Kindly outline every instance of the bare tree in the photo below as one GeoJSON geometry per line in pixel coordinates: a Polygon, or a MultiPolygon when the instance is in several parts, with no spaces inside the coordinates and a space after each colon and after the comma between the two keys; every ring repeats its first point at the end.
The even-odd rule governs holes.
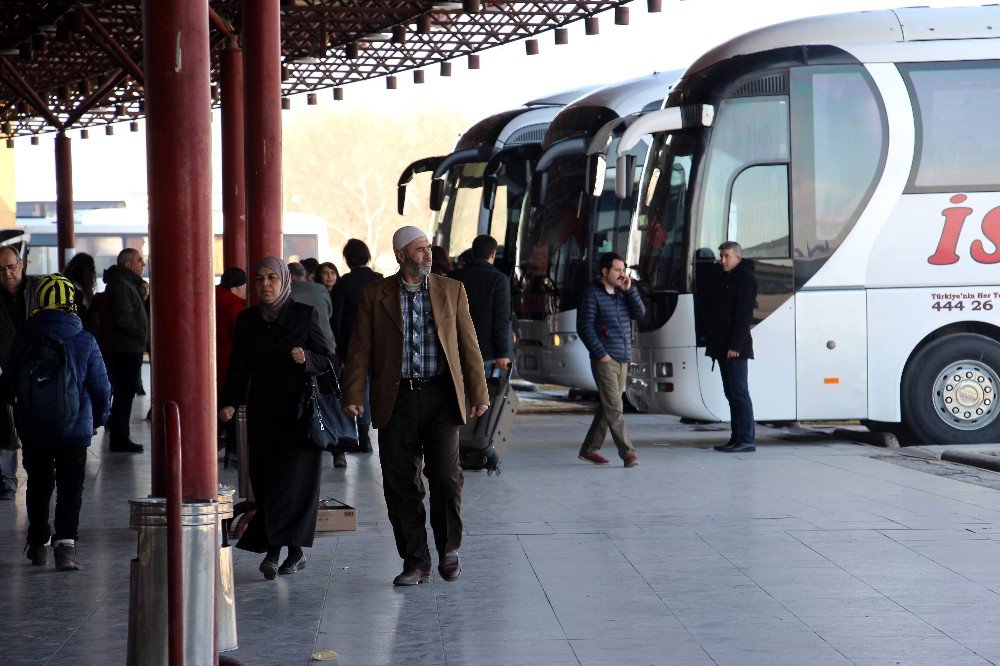
{"type": "Polygon", "coordinates": [[[401,112],[343,111],[327,108],[315,108],[300,112],[286,122],[283,134],[284,205],[286,210],[316,213],[328,221],[328,231],[336,263],[340,263],[339,249],[349,237],[365,239],[375,256],[392,251],[387,242],[393,231],[402,224],[412,224],[429,230],[431,219],[428,197],[428,177],[416,178],[411,187],[405,217],[396,213],[396,184],[402,170],[413,161],[427,156],[450,153],[460,133],[470,124],[469,119],[449,109],[440,109],[408,114],[401,112]]]}

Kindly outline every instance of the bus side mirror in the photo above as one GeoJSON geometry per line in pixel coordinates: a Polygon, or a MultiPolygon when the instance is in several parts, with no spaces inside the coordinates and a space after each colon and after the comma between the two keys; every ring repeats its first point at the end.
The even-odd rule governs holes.
{"type": "Polygon", "coordinates": [[[496,181],[492,178],[484,178],[483,186],[482,203],[483,208],[491,211],[494,209],[497,187],[496,181]]]}
{"type": "Polygon", "coordinates": [[[530,182],[530,199],[533,205],[537,206],[541,204],[547,185],[547,172],[535,172],[532,176],[530,182]]]}
{"type": "Polygon", "coordinates": [[[592,197],[599,197],[603,192],[604,181],[602,165],[604,161],[602,157],[598,155],[589,155],[587,158],[584,191],[592,197]]]}
{"type": "Polygon", "coordinates": [[[440,211],[444,198],[445,180],[438,178],[434,178],[431,183],[430,200],[430,208],[434,211],[440,211]]]}
{"type": "Polygon", "coordinates": [[[406,194],[406,185],[398,185],[397,190],[397,210],[399,215],[404,215],[405,208],[406,194]]]}
{"type": "Polygon", "coordinates": [[[616,194],[619,199],[626,199],[630,197],[634,191],[635,187],[635,177],[636,159],[635,155],[629,154],[624,154],[617,157],[616,168],[616,194]]]}

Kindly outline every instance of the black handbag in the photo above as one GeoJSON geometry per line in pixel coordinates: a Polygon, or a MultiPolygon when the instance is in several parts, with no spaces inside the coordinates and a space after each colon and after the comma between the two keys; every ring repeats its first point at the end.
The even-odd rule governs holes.
{"type": "Polygon", "coordinates": [[[320,392],[317,377],[310,377],[304,389],[299,406],[296,424],[295,441],[302,447],[315,450],[329,450],[337,445],[340,434],[338,427],[340,406],[339,402],[340,388],[335,374],[331,372],[334,388],[334,394],[320,392]]]}

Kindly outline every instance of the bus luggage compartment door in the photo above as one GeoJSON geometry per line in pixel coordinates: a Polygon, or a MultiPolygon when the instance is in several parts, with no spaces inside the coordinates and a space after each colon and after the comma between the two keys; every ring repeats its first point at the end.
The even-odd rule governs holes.
{"type": "Polygon", "coordinates": [[[867,343],[866,292],[862,289],[847,291],[800,291],[796,296],[797,410],[799,420],[866,418],[867,414],[867,343]]]}

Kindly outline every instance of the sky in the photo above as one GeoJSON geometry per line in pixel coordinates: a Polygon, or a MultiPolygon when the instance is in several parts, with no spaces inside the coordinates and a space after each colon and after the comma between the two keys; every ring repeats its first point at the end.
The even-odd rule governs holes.
{"type": "MultiPolygon", "coordinates": [[[[414,85],[411,73],[400,73],[398,90],[386,90],[384,79],[351,84],[345,88],[345,102],[334,102],[331,91],[319,91],[320,104],[398,115],[402,123],[415,109],[458,108],[477,118],[518,106],[534,98],[569,89],[598,84],[609,84],[654,72],[681,69],[704,52],[730,38],[759,27],[813,15],[906,6],[904,1],[864,0],[664,0],[662,13],[649,14],[642,0],[629,3],[631,19],[629,26],[615,26],[612,11],[600,14],[600,35],[585,36],[582,20],[569,26],[570,44],[555,47],[551,31],[539,36],[540,55],[527,57],[522,41],[481,52],[481,69],[467,70],[464,57],[455,61],[452,78],[440,78],[437,66],[427,68],[427,84],[414,85]]],[[[145,206],[145,124],[141,122],[139,133],[129,133],[127,124],[117,124],[114,136],[106,136],[101,128],[91,128],[89,140],[80,140],[78,131],[72,131],[75,200],[126,200],[129,206],[145,206]]],[[[51,135],[42,135],[39,146],[31,146],[27,138],[15,139],[15,191],[18,201],[55,199],[53,140],[51,135]]],[[[216,112],[213,119],[214,199],[219,207],[219,124],[216,112]]],[[[306,105],[305,95],[292,97],[293,110],[284,112],[284,122],[293,122],[306,105]]],[[[932,6],[964,6],[970,2],[935,0],[923,3],[932,6]]]]}

